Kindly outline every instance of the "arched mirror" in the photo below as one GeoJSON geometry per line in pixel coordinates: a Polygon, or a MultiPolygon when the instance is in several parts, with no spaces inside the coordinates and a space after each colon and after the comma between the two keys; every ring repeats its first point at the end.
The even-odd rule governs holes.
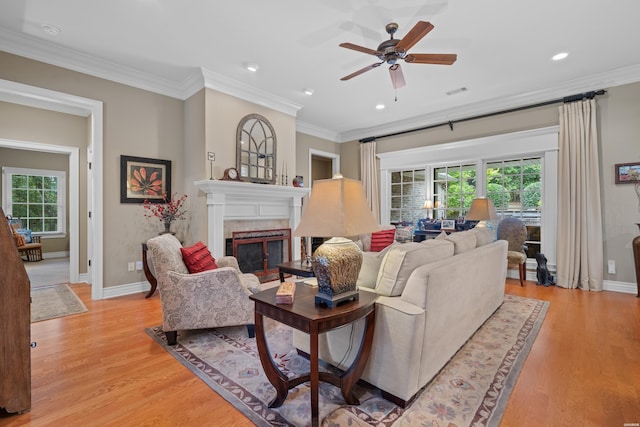
{"type": "Polygon", "coordinates": [[[274,129],[268,120],[264,117],[258,114],[251,114],[244,117],[240,122],[237,129],[237,168],[243,180],[258,183],[264,183],[275,184],[276,180],[276,137],[274,129]]]}

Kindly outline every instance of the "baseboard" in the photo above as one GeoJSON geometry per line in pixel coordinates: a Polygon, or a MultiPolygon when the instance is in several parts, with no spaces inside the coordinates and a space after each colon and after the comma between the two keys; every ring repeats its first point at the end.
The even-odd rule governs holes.
{"type": "Polygon", "coordinates": [[[637,284],[628,282],[624,282],[605,280],[603,283],[603,290],[617,292],[633,294],[637,294],[638,292],[637,288],[637,284]]]}
{"type": "Polygon", "coordinates": [[[60,251],[58,252],[43,252],[43,259],[62,258],[67,258],[70,256],[68,251],[60,251]]]}
{"type": "MultiPolygon", "coordinates": [[[[638,292],[636,283],[605,280],[603,282],[603,290],[608,291],[632,294],[637,294],[638,292]]],[[[527,281],[537,282],[537,277],[535,271],[527,271],[526,276],[527,281]]],[[[507,277],[513,279],[519,279],[518,271],[516,270],[509,269],[507,273],[507,277]]],[[[555,272],[551,272],[555,276],[555,272]]]]}
{"type": "MultiPolygon", "coordinates": [[[[148,281],[139,282],[103,288],[103,293],[102,298],[105,299],[128,295],[140,293],[138,294],[145,294],[149,291],[151,287],[148,281]]],[[[141,295],[141,298],[145,296],[141,295]]]]}
{"type": "Polygon", "coordinates": [[[89,277],[87,273],[82,273],[84,274],[79,274],[78,278],[78,282],[82,283],[86,283],[89,284],[89,277]]]}

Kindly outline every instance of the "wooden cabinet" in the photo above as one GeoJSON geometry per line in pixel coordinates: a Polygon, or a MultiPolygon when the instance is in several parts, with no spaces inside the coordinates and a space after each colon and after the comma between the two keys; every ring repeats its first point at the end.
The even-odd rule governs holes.
{"type": "Polygon", "coordinates": [[[30,311],[30,282],[3,211],[0,207],[1,219],[0,234],[0,279],[0,408],[4,408],[8,413],[21,413],[29,410],[31,406],[30,311]]]}

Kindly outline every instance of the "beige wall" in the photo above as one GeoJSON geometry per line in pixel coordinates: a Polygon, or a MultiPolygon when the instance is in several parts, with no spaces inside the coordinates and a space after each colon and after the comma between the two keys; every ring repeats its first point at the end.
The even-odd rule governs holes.
{"type": "MultiPolygon", "coordinates": [[[[86,165],[87,132],[88,124],[86,118],[73,115],[55,112],[4,102],[0,102],[0,138],[35,143],[42,143],[79,148],[79,161],[81,165],[86,165]]],[[[67,175],[67,189],[69,189],[69,156],[63,154],[41,153],[32,151],[4,148],[0,148],[0,166],[21,167],[65,171],[67,175]]],[[[87,224],[86,215],[80,215],[79,238],[80,252],[79,264],[81,273],[87,273],[87,224]]],[[[60,252],[69,251],[69,236],[62,238],[49,238],[43,239],[43,249],[46,258],[46,252],[60,252]]],[[[86,168],[79,172],[80,187],[79,201],[81,210],[86,211],[87,205],[86,168]]],[[[68,214],[69,195],[67,191],[67,212],[68,214]]],[[[67,231],[69,229],[69,218],[67,214],[67,231]]]]}
{"type": "MultiPolygon", "coordinates": [[[[127,263],[141,259],[141,243],[160,232],[160,224],[144,217],[141,204],[120,204],[120,155],[127,155],[172,160],[173,190],[181,192],[184,187],[184,163],[183,159],[184,135],[183,102],[179,100],[13,55],[5,52],[0,52],[0,78],[34,86],[102,101],[104,110],[104,138],[103,155],[104,183],[103,194],[104,240],[103,244],[104,262],[104,287],[137,282],[145,280],[142,272],[127,272],[127,263]]],[[[24,131],[29,133],[31,125],[24,125],[24,131]]],[[[81,191],[81,198],[86,194],[86,186],[81,191]]],[[[87,216],[85,208],[80,217],[87,216]]],[[[88,131],[84,130],[85,140],[88,131]]]]}

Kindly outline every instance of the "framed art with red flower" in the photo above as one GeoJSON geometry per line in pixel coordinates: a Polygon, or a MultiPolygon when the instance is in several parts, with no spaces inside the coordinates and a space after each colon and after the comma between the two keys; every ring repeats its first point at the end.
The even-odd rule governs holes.
{"type": "Polygon", "coordinates": [[[121,185],[120,198],[121,203],[142,203],[146,200],[152,203],[164,203],[164,194],[171,194],[171,161],[165,160],[137,157],[121,155],[121,185]]]}

